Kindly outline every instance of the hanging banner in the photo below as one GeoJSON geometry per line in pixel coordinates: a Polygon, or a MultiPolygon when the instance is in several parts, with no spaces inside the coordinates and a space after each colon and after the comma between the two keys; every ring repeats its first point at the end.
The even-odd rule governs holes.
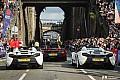
{"type": "Polygon", "coordinates": [[[120,24],[120,0],[115,0],[115,22],[116,24],[120,24]]]}
{"type": "Polygon", "coordinates": [[[2,34],[2,38],[6,37],[5,36],[6,30],[8,26],[8,25],[10,22],[10,20],[12,16],[12,12],[9,8],[5,10],[4,17],[4,26],[2,34]]]}

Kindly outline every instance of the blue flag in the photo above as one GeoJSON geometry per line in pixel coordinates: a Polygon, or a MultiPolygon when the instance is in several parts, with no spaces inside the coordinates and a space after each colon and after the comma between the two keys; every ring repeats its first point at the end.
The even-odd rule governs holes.
{"type": "Polygon", "coordinates": [[[9,8],[5,10],[4,17],[4,27],[2,33],[2,38],[6,37],[5,36],[5,33],[9,23],[10,23],[10,20],[12,16],[12,12],[9,8]]]}
{"type": "Polygon", "coordinates": [[[115,0],[115,3],[120,17],[120,0],[115,0]]]}

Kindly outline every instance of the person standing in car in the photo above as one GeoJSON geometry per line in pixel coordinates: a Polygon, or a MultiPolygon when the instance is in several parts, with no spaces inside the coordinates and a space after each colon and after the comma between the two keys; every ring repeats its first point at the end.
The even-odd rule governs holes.
{"type": "Polygon", "coordinates": [[[39,50],[39,42],[37,41],[36,40],[34,45],[37,50],[39,50]]]}
{"type": "Polygon", "coordinates": [[[16,48],[20,48],[20,44],[22,44],[18,39],[17,37],[16,40],[14,42],[14,46],[15,50],[16,48]]]}
{"type": "Polygon", "coordinates": [[[12,52],[15,45],[14,44],[14,39],[12,38],[8,41],[9,45],[9,50],[12,52]]]}

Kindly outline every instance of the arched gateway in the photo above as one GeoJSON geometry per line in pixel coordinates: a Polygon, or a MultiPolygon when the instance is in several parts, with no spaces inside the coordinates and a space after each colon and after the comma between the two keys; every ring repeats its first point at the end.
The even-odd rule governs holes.
{"type": "Polygon", "coordinates": [[[59,7],[64,11],[65,15],[64,15],[65,17],[62,28],[61,34],[62,40],[66,40],[78,38],[87,37],[91,36],[91,30],[90,30],[91,28],[89,18],[89,13],[91,9],[91,7],[90,0],[21,0],[22,11],[21,15],[24,16],[20,18],[24,21],[20,23],[24,23],[25,24],[20,26],[24,29],[21,30],[25,33],[22,34],[24,41],[26,44],[27,46],[28,44],[28,27],[25,14],[25,8],[28,7],[35,7],[36,15],[36,21],[35,36],[35,40],[41,41],[39,40],[41,40],[41,36],[40,34],[41,30],[40,23],[40,14],[46,6],[47,7],[59,7]],[[78,26],[80,26],[80,28],[78,31],[78,26]]]}

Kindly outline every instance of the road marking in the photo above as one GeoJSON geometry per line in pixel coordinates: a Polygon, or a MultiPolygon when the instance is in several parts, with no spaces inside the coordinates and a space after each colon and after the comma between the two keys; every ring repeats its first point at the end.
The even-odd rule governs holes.
{"type": "Polygon", "coordinates": [[[29,68],[28,70],[25,71],[28,72],[29,72],[29,68]]]}
{"type": "Polygon", "coordinates": [[[87,76],[92,80],[97,80],[94,78],[90,75],[87,76]]]}
{"type": "Polygon", "coordinates": [[[84,69],[80,69],[83,73],[87,73],[84,69]]]}
{"type": "Polygon", "coordinates": [[[23,80],[27,73],[24,73],[19,79],[19,80],[23,80]]]}
{"type": "Polygon", "coordinates": [[[58,79],[53,79],[56,80],[60,80],[58,79]]]}
{"type": "Polygon", "coordinates": [[[119,71],[113,71],[111,72],[116,72],[117,73],[119,71]]]}
{"type": "MultiPolygon", "coordinates": [[[[24,73],[19,79],[19,80],[23,80],[27,73],[24,73]]],[[[29,72],[29,69],[28,69],[24,72],[29,72]]]]}
{"type": "MultiPolygon", "coordinates": [[[[97,80],[90,75],[86,75],[92,80],[97,80]]],[[[84,69],[80,69],[83,73],[87,74],[87,73],[84,69]]]]}

